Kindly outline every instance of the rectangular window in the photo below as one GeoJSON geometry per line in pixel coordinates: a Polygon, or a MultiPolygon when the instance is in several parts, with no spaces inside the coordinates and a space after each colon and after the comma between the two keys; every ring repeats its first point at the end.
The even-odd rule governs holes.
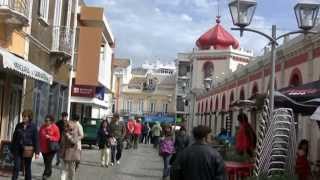
{"type": "Polygon", "coordinates": [[[144,103],[143,99],[140,99],[139,102],[139,112],[143,113],[143,107],[144,109],[143,105],[144,103]]]}
{"type": "Polygon", "coordinates": [[[39,17],[47,23],[48,22],[49,6],[49,2],[50,4],[49,0],[39,0],[39,7],[38,14],[39,12],[39,17]]]}
{"type": "Polygon", "coordinates": [[[150,112],[152,113],[156,112],[156,103],[154,102],[150,102],[150,112]]]}

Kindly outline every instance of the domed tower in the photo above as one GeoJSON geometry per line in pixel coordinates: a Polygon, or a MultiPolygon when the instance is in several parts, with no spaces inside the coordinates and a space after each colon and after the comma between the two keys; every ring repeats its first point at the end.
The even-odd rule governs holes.
{"type": "Polygon", "coordinates": [[[239,66],[248,64],[251,59],[253,55],[251,51],[248,51],[241,49],[239,43],[236,38],[232,36],[229,32],[225,30],[221,23],[220,16],[217,16],[216,21],[216,25],[211,28],[197,39],[196,44],[196,49],[191,53],[190,60],[193,66],[192,79],[192,89],[204,89],[204,80],[208,78],[212,79],[212,86],[214,87],[216,83],[223,79],[231,73],[235,71],[239,66]]]}

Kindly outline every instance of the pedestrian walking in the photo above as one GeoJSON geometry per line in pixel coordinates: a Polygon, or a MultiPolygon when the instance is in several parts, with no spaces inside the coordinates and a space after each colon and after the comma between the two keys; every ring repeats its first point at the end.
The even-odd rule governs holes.
{"type": "Polygon", "coordinates": [[[179,154],[180,153],[186,148],[189,146],[190,142],[190,137],[187,135],[185,127],[181,127],[176,136],[175,139],[174,148],[175,146],[175,153],[171,158],[171,165],[173,161],[174,162],[176,158],[179,154]]]}
{"type": "Polygon", "coordinates": [[[97,137],[97,141],[101,155],[101,166],[104,167],[108,167],[110,163],[111,148],[111,144],[110,143],[109,138],[111,138],[110,130],[109,125],[107,120],[104,120],[101,125],[99,130],[98,131],[97,137]]]}
{"type": "Polygon", "coordinates": [[[240,113],[238,116],[238,120],[240,124],[240,127],[238,133],[237,131],[236,140],[236,145],[235,145],[237,152],[241,153],[241,154],[245,153],[249,155],[251,157],[253,156],[256,145],[256,135],[251,125],[249,124],[247,115],[243,113],[240,113]]]}
{"type": "MultiPolygon", "coordinates": [[[[66,112],[62,112],[61,117],[61,119],[60,120],[56,122],[56,124],[59,129],[60,134],[61,136],[64,132],[65,123],[67,122],[68,118],[68,113],[66,112]]],[[[58,152],[56,154],[56,166],[59,166],[60,164],[60,156],[58,152]]],[[[60,135],[59,143],[61,143],[61,137],[60,135]]]]}
{"type": "Polygon", "coordinates": [[[126,149],[128,149],[132,148],[134,141],[134,123],[135,123],[133,119],[129,119],[127,123],[127,131],[126,136],[127,142],[126,149]]]}
{"type": "Polygon", "coordinates": [[[12,143],[10,149],[14,159],[14,166],[12,174],[12,180],[17,180],[19,175],[20,168],[22,167],[22,162],[23,164],[24,170],[25,180],[31,180],[32,178],[31,164],[34,153],[37,160],[39,157],[39,145],[38,134],[36,125],[32,122],[33,112],[30,110],[24,110],[22,114],[22,122],[16,125],[12,139],[12,143]]]}
{"type": "Polygon", "coordinates": [[[139,142],[142,131],[142,126],[139,119],[137,118],[134,123],[134,149],[137,149],[138,147],[139,142]]]}
{"type": "Polygon", "coordinates": [[[40,150],[42,154],[44,162],[45,168],[43,174],[42,179],[45,180],[51,177],[52,173],[52,162],[55,155],[59,150],[60,146],[59,143],[60,137],[60,133],[59,129],[54,122],[54,120],[53,116],[47,115],[44,122],[39,131],[39,136],[40,150]]]}
{"type": "Polygon", "coordinates": [[[304,139],[300,141],[298,148],[297,156],[296,161],[295,173],[297,174],[299,180],[310,180],[311,178],[311,170],[310,165],[308,159],[309,146],[309,142],[305,139],[304,139]]]}
{"type": "Polygon", "coordinates": [[[117,143],[116,148],[112,148],[111,151],[111,164],[117,163],[119,165],[122,154],[123,144],[123,140],[126,133],[126,129],[124,123],[119,121],[119,115],[115,113],[110,124],[110,129],[111,135],[115,138],[117,143]]]}
{"type": "Polygon", "coordinates": [[[159,145],[160,138],[162,130],[162,129],[159,122],[155,122],[157,123],[153,126],[151,132],[152,130],[152,135],[154,148],[157,148],[159,145]]]}
{"type": "Polygon", "coordinates": [[[61,180],[75,180],[76,163],[80,161],[81,152],[80,151],[78,145],[79,147],[79,139],[81,138],[79,134],[80,134],[78,126],[74,121],[71,121],[66,123],[65,130],[62,136],[61,143],[61,151],[60,149],[61,156],[63,160],[63,165],[61,175],[61,180]]]}
{"type": "MultiPolygon", "coordinates": [[[[78,146],[77,146],[80,152],[80,156],[81,154],[82,149],[82,145],[81,141],[84,137],[84,133],[83,128],[79,121],[80,119],[81,118],[77,115],[73,115],[72,119],[71,117],[71,121],[72,121],[76,124],[78,129],[79,129],[78,134],[79,132],[78,136],[79,136],[78,142],[78,146]]],[[[76,162],[76,170],[78,169],[80,162],[80,160],[76,162]]],[[[80,157],[81,160],[81,156],[80,157]]]]}
{"type": "Polygon", "coordinates": [[[171,169],[171,180],[225,180],[225,174],[224,163],[223,159],[219,153],[213,148],[208,144],[211,143],[211,139],[210,135],[211,131],[208,127],[200,125],[193,129],[193,135],[196,141],[195,143],[188,147],[183,151],[179,155],[173,165],[171,169]]]}
{"type": "Polygon", "coordinates": [[[163,172],[163,180],[165,180],[169,179],[170,171],[170,159],[174,153],[175,152],[174,147],[174,141],[172,135],[172,131],[170,127],[165,127],[164,130],[164,137],[162,140],[161,138],[159,152],[160,156],[162,156],[164,165],[163,172]]]}
{"type": "Polygon", "coordinates": [[[142,127],[142,131],[141,142],[142,143],[148,144],[149,140],[148,137],[149,139],[148,135],[149,137],[150,128],[149,123],[145,123],[142,127]]]}

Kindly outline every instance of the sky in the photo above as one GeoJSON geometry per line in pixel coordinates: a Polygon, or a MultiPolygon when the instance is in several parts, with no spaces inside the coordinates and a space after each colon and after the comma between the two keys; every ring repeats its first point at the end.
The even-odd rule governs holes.
{"type": "MultiPolygon", "coordinates": [[[[120,58],[130,58],[135,66],[147,62],[153,62],[157,61],[166,62],[171,62],[175,60],[178,52],[190,52],[195,46],[196,40],[204,33],[214,26],[216,17],[218,14],[218,3],[220,8],[221,24],[238,39],[241,48],[252,50],[256,56],[263,53],[263,48],[268,42],[262,37],[246,31],[241,39],[238,31],[231,31],[232,22],[228,7],[229,0],[220,0],[220,4],[217,0],[85,0],[87,5],[100,6],[104,7],[106,16],[108,20],[116,40],[115,56],[120,58]]],[[[294,6],[298,0],[257,0],[258,5],[256,11],[253,21],[250,27],[270,34],[272,24],[276,24],[278,29],[279,34],[297,29],[296,20],[293,10],[294,6]]]]}

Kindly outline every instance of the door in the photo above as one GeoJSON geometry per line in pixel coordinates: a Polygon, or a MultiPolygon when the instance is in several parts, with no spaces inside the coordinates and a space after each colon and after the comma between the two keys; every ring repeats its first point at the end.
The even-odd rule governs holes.
{"type": "Polygon", "coordinates": [[[7,139],[11,139],[12,136],[14,131],[15,126],[17,125],[20,120],[21,104],[21,95],[22,93],[20,88],[18,87],[13,87],[13,88],[10,94],[9,116],[9,121],[7,125],[7,139]]]}

